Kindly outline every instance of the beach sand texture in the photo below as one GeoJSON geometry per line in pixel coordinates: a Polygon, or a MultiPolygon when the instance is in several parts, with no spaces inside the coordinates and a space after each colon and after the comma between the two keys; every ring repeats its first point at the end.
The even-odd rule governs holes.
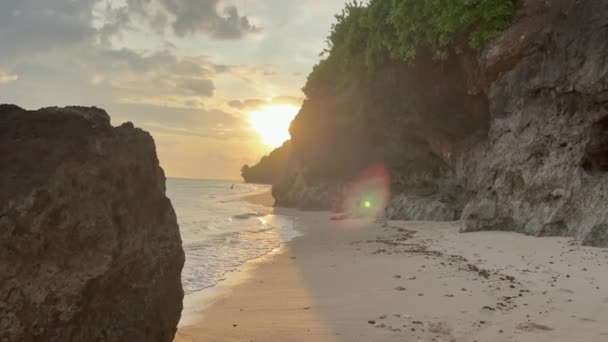
{"type": "MultiPolygon", "coordinates": [[[[504,341],[565,341],[606,342],[608,338],[608,250],[582,247],[572,240],[564,238],[536,238],[508,232],[486,232],[459,234],[457,223],[391,221],[383,223],[348,220],[333,221],[329,213],[291,212],[305,228],[304,235],[285,244],[281,250],[252,267],[245,278],[231,286],[223,285],[199,316],[180,327],[175,341],[433,341],[441,342],[504,341]]],[[[186,308],[199,305],[194,296],[186,299],[186,308]]]]}

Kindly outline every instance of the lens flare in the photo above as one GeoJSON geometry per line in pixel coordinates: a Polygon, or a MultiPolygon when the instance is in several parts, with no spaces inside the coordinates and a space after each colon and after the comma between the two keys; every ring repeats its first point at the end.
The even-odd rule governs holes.
{"type": "Polygon", "coordinates": [[[358,219],[356,223],[352,220],[341,223],[346,225],[351,228],[361,224],[367,224],[377,217],[382,215],[390,197],[390,175],[383,165],[379,164],[370,166],[361,172],[344,188],[340,202],[336,210],[343,213],[345,217],[358,219]]]}

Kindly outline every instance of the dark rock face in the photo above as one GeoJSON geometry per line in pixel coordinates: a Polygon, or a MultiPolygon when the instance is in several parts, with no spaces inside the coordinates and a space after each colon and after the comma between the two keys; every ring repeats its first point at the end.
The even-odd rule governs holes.
{"type": "Polygon", "coordinates": [[[37,111],[26,111],[16,106],[0,105],[0,341],[172,341],[181,312],[183,294],[180,277],[184,256],[175,214],[169,200],[165,195],[165,177],[157,159],[153,139],[149,134],[127,123],[115,128],[111,126],[109,117],[102,109],[75,107],[42,109],[37,111]]]}
{"type": "Polygon", "coordinates": [[[331,209],[350,180],[371,165],[383,164],[391,175],[391,190],[394,195],[407,194],[407,209],[400,205],[405,202],[397,199],[390,204],[389,217],[394,218],[425,217],[452,220],[459,208],[446,202],[438,205],[446,208],[428,211],[424,208],[429,202],[427,195],[438,192],[437,202],[456,195],[442,192],[451,190],[444,178],[456,177],[451,162],[455,142],[488,129],[488,106],[483,92],[469,90],[477,85],[476,71],[476,59],[469,51],[444,62],[435,61],[427,54],[421,54],[412,67],[405,63],[394,63],[377,72],[363,86],[344,89],[324,89],[306,101],[290,128],[292,139],[292,158],[285,177],[276,182],[273,191],[277,204],[304,208],[331,209]]]}
{"type": "Polygon", "coordinates": [[[493,229],[512,230],[540,236],[574,236],[586,244],[608,246],[608,135],[608,4],[604,1],[526,1],[515,24],[487,50],[484,57],[485,69],[491,82],[488,88],[491,118],[491,127],[487,138],[462,155],[458,163],[458,174],[464,186],[474,194],[464,210],[462,218],[462,231],[469,231],[493,229]]]}
{"type": "Polygon", "coordinates": [[[272,184],[282,177],[286,170],[287,169],[291,153],[291,141],[286,141],[281,147],[274,149],[269,155],[262,157],[260,161],[254,166],[245,165],[241,170],[241,175],[246,183],[268,184],[272,184]]]}
{"type": "Polygon", "coordinates": [[[275,200],[275,205],[285,207],[294,207],[305,210],[323,210],[334,209],[336,206],[336,201],[343,187],[341,182],[333,181],[314,181],[310,183],[306,180],[306,176],[300,171],[292,167],[285,175],[281,177],[277,183],[273,184],[272,193],[275,200]]]}

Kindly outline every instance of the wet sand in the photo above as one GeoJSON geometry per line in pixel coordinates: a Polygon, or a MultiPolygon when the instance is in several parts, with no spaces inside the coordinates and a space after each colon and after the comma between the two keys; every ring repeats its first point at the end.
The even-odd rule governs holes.
{"type": "Polygon", "coordinates": [[[241,197],[240,201],[241,200],[251,203],[265,206],[269,207],[273,207],[275,201],[270,191],[264,191],[264,192],[248,195],[241,197]]]}
{"type": "Polygon", "coordinates": [[[569,341],[608,342],[608,255],[608,250],[582,247],[567,238],[536,238],[508,232],[487,232],[460,234],[456,223],[390,221],[385,223],[366,222],[362,220],[331,220],[329,213],[306,213],[289,211],[297,216],[304,235],[287,243],[274,254],[247,266],[248,270],[231,277],[228,282],[205,294],[205,301],[189,295],[185,305],[191,309],[200,306],[201,310],[180,326],[175,341],[436,341],[440,342],[503,341],[569,341]]]}

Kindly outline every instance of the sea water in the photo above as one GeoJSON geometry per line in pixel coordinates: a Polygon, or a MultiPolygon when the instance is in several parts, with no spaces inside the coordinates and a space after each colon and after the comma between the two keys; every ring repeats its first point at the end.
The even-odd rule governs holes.
{"type": "Polygon", "coordinates": [[[287,241],[299,235],[295,227],[296,219],[287,215],[277,214],[273,208],[242,201],[242,196],[271,190],[267,185],[236,183],[227,181],[171,179],[167,181],[167,195],[171,200],[176,213],[185,253],[185,264],[182,273],[182,283],[186,294],[198,291],[214,285],[221,281],[228,272],[235,270],[245,262],[265,255],[287,241]]]}

